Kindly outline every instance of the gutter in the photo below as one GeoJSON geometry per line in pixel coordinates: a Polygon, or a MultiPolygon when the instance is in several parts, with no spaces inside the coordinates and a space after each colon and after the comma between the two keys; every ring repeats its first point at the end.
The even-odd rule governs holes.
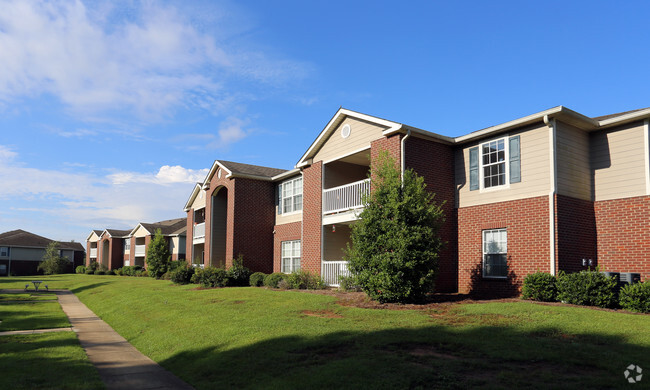
{"type": "Polygon", "coordinates": [[[401,143],[401,154],[400,158],[401,166],[401,176],[400,176],[402,184],[402,189],[404,185],[405,161],[405,142],[411,135],[411,130],[407,128],[407,132],[405,136],[405,137],[402,138],[401,143]]]}
{"type": "Polygon", "coordinates": [[[556,255],[555,236],[555,197],[557,190],[557,175],[556,152],[555,148],[556,140],[556,124],[555,119],[550,118],[549,115],[545,115],[543,119],[545,124],[549,127],[549,140],[550,180],[549,203],[549,241],[550,263],[549,271],[551,275],[556,276],[556,265],[555,261],[556,255]]]}

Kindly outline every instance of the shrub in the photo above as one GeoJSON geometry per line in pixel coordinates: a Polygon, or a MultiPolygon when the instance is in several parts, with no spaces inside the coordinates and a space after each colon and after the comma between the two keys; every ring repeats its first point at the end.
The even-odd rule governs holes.
{"type": "Polygon", "coordinates": [[[439,253],[443,244],[439,234],[440,227],[445,219],[440,205],[434,202],[434,195],[425,189],[424,179],[420,177],[411,169],[405,171],[402,179],[396,161],[385,152],[381,152],[371,168],[373,179],[373,191],[362,198],[364,207],[359,219],[351,228],[350,243],[347,248],[345,257],[349,262],[349,268],[359,285],[371,298],[380,302],[403,302],[419,300],[433,290],[438,267],[439,253]]]}
{"type": "Polygon", "coordinates": [[[119,268],[115,270],[114,269],[115,275],[121,276],[123,275],[122,270],[122,268],[119,268]]]}
{"type": "Polygon", "coordinates": [[[109,270],[104,273],[107,275],[116,275],[115,271],[113,270],[109,270]]]}
{"type": "Polygon", "coordinates": [[[543,272],[535,272],[537,273],[530,274],[524,279],[524,283],[522,289],[522,299],[528,299],[537,301],[548,302],[557,301],[557,280],[553,275],[543,272]]]}
{"type": "Polygon", "coordinates": [[[195,268],[194,269],[194,273],[191,277],[190,279],[191,283],[196,284],[201,284],[201,281],[203,277],[204,269],[202,268],[197,268],[199,267],[195,268]]]}
{"type": "Polygon", "coordinates": [[[161,229],[157,229],[153,238],[147,249],[146,256],[149,276],[156,278],[159,278],[168,271],[168,268],[170,264],[171,255],[169,251],[169,245],[162,234],[161,229]]]}
{"type": "Polygon", "coordinates": [[[288,279],[282,279],[278,282],[277,287],[277,288],[283,290],[287,290],[292,288],[290,282],[289,283],[288,279]]]}
{"type": "Polygon", "coordinates": [[[280,281],[288,278],[288,275],[287,275],[283,273],[273,273],[268,275],[267,275],[264,280],[264,285],[268,287],[277,288],[278,288],[278,284],[280,281]]]}
{"type": "Polygon", "coordinates": [[[105,275],[106,271],[100,269],[96,269],[98,270],[94,271],[94,275],[105,275]]]}
{"type": "Polygon", "coordinates": [[[168,272],[174,271],[180,267],[185,267],[187,264],[188,263],[184,260],[177,260],[175,261],[171,261],[169,264],[168,268],[168,272]]]}
{"type": "Polygon", "coordinates": [[[573,304],[591,306],[596,306],[606,308],[615,306],[617,302],[616,292],[617,280],[615,277],[607,277],[603,274],[597,271],[580,271],[582,272],[567,274],[561,271],[557,278],[557,284],[558,294],[557,299],[563,302],[573,304]]]}
{"type": "Polygon", "coordinates": [[[241,254],[235,259],[233,259],[233,265],[227,270],[228,278],[228,286],[248,286],[251,273],[249,269],[243,266],[243,257],[241,254]]]}
{"type": "Polygon", "coordinates": [[[643,283],[629,284],[624,286],[620,291],[619,296],[619,303],[622,308],[632,311],[646,313],[650,313],[650,281],[646,281],[643,283]]]}
{"type": "Polygon", "coordinates": [[[134,265],[136,266],[125,266],[121,268],[121,274],[125,276],[140,276],[135,274],[137,273],[137,272],[142,270],[142,266],[138,265],[134,265]]]}
{"type": "Polygon", "coordinates": [[[78,274],[84,274],[86,271],[86,267],[82,265],[76,267],[75,272],[78,274]]]}
{"type": "Polygon", "coordinates": [[[361,291],[361,290],[356,283],[354,277],[350,276],[342,276],[340,277],[339,278],[339,289],[345,291],[361,291]]]}
{"type": "Polygon", "coordinates": [[[60,274],[70,271],[71,265],[69,258],[59,256],[59,243],[55,241],[51,241],[48,245],[45,253],[42,259],[42,262],[38,265],[37,269],[45,274],[45,275],[60,274]]]}
{"type": "Polygon", "coordinates": [[[90,275],[95,274],[93,273],[97,270],[95,269],[94,271],[91,267],[87,267],[85,271],[85,274],[90,275]]]}
{"type": "Polygon", "coordinates": [[[228,282],[228,276],[226,270],[219,268],[210,266],[205,268],[199,273],[195,273],[195,275],[199,275],[197,278],[198,284],[202,285],[202,286],[207,288],[212,287],[225,287],[228,282]]]}
{"type": "Polygon", "coordinates": [[[89,274],[89,273],[92,274],[92,273],[99,268],[99,263],[95,261],[94,261],[90,263],[86,269],[86,273],[89,274]],[[88,272],[89,271],[91,272],[88,272]]]}
{"type": "Polygon", "coordinates": [[[185,262],[185,266],[180,266],[170,272],[170,278],[173,283],[182,285],[190,283],[192,278],[195,274],[195,270],[193,267],[189,267],[185,262]]]}
{"type": "Polygon", "coordinates": [[[160,279],[165,280],[171,280],[171,273],[168,271],[164,273],[160,278],[160,279]]]}
{"type": "Polygon", "coordinates": [[[289,288],[296,289],[308,289],[312,290],[317,289],[323,289],[326,287],[324,282],[320,276],[301,270],[299,270],[288,275],[287,281],[289,285],[289,288]]]}
{"type": "Polygon", "coordinates": [[[264,280],[267,275],[261,272],[255,272],[250,276],[249,281],[250,286],[256,287],[260,287],[264,285],[264,280]]]}
{"type": "Polygon", "coordinates": [[[100,264],[98,268],[100,270],[105,272],[105,274],[108,270],[108,267],[104,264],[100,264]]]}

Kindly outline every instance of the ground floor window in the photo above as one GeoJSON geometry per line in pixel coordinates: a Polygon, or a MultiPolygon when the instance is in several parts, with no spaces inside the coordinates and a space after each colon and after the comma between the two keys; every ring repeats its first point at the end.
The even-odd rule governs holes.
{"type": "Polygon", "coordinates": [[[300,240],[295,240],[293,241],[286,241],[282,242],[282,258],[281,271],[285,273],[297,272],[300,268],[301,248],[301,244],[300,240]]]}
{"type": "Polygon", "coordinates": [[[508,272],[507,265],[507,229],[503,228],[504,229],[492,229],[483,231],[483,276],[493,278],[502,278],[507,277],[508,272]]]}
{"type": "Polygon", "coordinates": [[[0,257],[8,257],[9,255],[9,247],[0,247],[0,257]]]}

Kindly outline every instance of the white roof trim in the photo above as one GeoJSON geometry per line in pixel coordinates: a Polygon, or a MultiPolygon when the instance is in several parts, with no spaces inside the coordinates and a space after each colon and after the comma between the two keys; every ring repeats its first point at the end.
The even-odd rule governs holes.
{"type": "Polygon", "coordinates": [[[635,121],[633,120],[641,119],[650,115],[650,108],[634,112],[608,119],[602,120],[598,122],[601,127],[616,125],[622,122],[635,121]]]}
{"type": "Polygon", "coordinates": [[[129,237],[135,236],[134,235],[136,231],[137,231],[139,227],[141,227],[150,235],[152,235],[152,233],[141,224],[143,223],[138,223],[138,225],[130,232],[129,237]]]}
{"type": "Polygon", "coordinates": [[[93,229],[90,234],[87,236],[86,241],[89,241],[91,236],[94,234],[96,234],[96,233],[93,229]]]}
{"type": "Polygon", "coordinates": [[[232,172],[222,164],[219,160],[215,160],[203,183],[202,184],[202,188],[206,190],[207,186],[216,172],[218,168],[221,168],[227,172],[226,176],[224,177],[228,178],[232,176],[232,172]]]}
{"type": "Polygon", "coordinates": [[[202,184],[200,183],[196,183],[190,196],[184,207],[183,211],[187,212],[191,209],[191,205],[194,201],[199,192],[202,190],[202,184]]]}
{"type": "Polygon", "coordinates": [[[321,143],[324,139],[327,136],[334,130],[333,126],[341,116],[351,117],[382,125],[389,128],[384,131],[394,132],[400,130],[403,125],[399,123],[394,122],[368,115],[346,109],[340,108],[324,128],[316,139],[310,146],[306,153],[301,158],[295,166],[297,168],[303,167],[311,164],[311,155],[315,154],[315,150],[321,147],[321,143]]]}
{"type": "Polygon", "coordinates": [[[284,172],[273,177],[270,179],[273,181],[283,180],[284,179],[292,176],[296,176],[300,174],[300,169],[296,168],[293,169],[285,172],[284,172]]]}

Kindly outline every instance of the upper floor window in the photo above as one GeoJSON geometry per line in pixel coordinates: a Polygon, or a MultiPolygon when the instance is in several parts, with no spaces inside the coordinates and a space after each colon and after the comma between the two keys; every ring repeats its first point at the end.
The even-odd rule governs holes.
{"type": "Polygon", "coordinates": [[[9,247],[0,247],[0,257],[8,257],[9,255],[9,247]]]}
{"type": "Polygon", "coordinates": [[[284,182],[279,185],[278,214],[294,212],[302,210],[303,202],[303,185],[302,176],[294,179],[284,182]]]}
{"type": "Polygon", "coordinates": [[[130,239],[125,239],[124,242],[124,252],[130,252],[130,239]]]}
{"type": "Polygon", "coordinates": [[[521,181],[520,154],[520,136],[512,136],[481,143],[480,145],[469,150],[469,156],[470,190],[494,188],[521,181]]]}

